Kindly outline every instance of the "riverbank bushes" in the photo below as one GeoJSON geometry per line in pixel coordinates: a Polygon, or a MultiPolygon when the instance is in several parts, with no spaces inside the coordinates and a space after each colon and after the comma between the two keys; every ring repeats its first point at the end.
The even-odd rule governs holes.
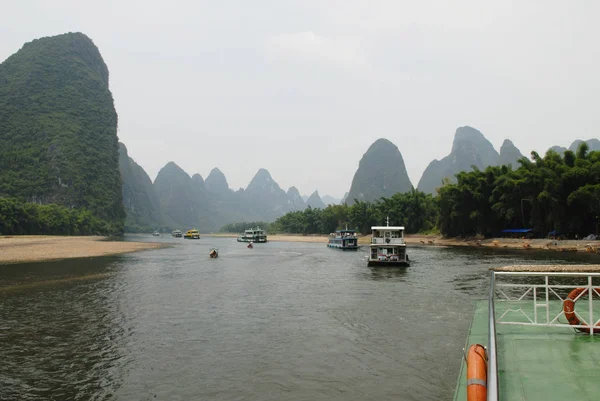
{"type": "Polygon", "coordinates": [[[351,206],[345,204],[339,205],[330,205],[323,209],[308,208],[303,211],[290,212],[279,218],[270,225],[269,233],[322,234],[328,234],[338,229],[347,227],[355,229],[364,234],[370,233],[372,225],[385,225],[388,216],[391,225],[404,225],[407,233],[429,232],[435,229],[436,221],[438,215],[437,206],[432,196],[419,191],[414,190],[407,193],[398,193],[389,198],[382,198],[378,201],[373,203],[358,201],[351,206]]]}
{"type": "Polygon", "coordinates": [[[123,228],[94,216],[91,212],[85,209],[78,209],[52,204],[43,205],[32,203],[24,203],[12,198],[0,198],[0,234],[5,235],[112,235],[124,232],[123,228]]]}
{"type": "Polygon", "coordinates": [[[438,189],[437,201],[439,208],[438,227],[443,234],[449,236],[466,236],[482,234],[488,237],[499,235],[504,228],[531,228],[535,237],[544,237],[552,232],[574,238],[598,232],[598,225],[600,221],[600,151],[588,152],[588,145],[582,142],[576,153],[568,150],[561,155],[550,149],[543,158],[536,152],[531,152],[531,160],[524,157],[519,160],[519,167],[514,170],[507,166],[489,167],[482,171],[477,169],[470,172],[462,172],[456,175],[457,182],[452,184],[447,182],[438,189]]]}

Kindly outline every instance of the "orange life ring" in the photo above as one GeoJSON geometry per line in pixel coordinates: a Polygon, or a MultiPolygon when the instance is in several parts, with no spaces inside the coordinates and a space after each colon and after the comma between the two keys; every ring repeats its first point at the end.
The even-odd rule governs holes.
{"type": "MultiPolygon", "coordinates": [[[[581,322],[575,313],[575,302],[578,297],[582,297],[587,293],[588,289],[586,288],[576,288],[569,293],[567,297],[563,302],[563,311],[565,316],[569,322],[570,325],[576,326],[581,324],[581,322]]],[[[576,327],[576,330],[583,332],[590,333],[589,325],[585,327],[576,327]]],[[[600,333],[600,327],[596,326],[593,330],[594,333],[600,333]]],[[[600,288],[596,288],[595,290],[600,293],[600,288]]]]}
{"type": "Polygon", "coordinates": [[[486,401],[487,397],[487,353],[485,347],[479,344],[474,344],[469,347],[467,355],[467,401],[486,401]]]}

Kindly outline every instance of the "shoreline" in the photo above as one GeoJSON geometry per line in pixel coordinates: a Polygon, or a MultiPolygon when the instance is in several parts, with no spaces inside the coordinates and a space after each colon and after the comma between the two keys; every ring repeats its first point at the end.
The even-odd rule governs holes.
{"type": "MultiPolygon", "coordinates": [[[[405,241],[408,245],[428,246],[475,247],[482,247],[508,249],[533,250],[539,250],[563,252],[584,252],[600,254],[600,241],[570,240],[530,239],[500,238],[479,239],[465,238],[445,238],[439,235],[406,234],[405,241]]],[[[268,241],[279,242],[292,242],[327,243],[329,236],[313,234],[309,235],[295,234],[274,234],[268,236],[268,241]]],[[[217,233],[215,234],[205,234],[205,236],[210,237],[237,238],[237,234],[231,233],[217,233]]],[[[359,236],[359,245],[368,245],[370,242],[370,235],[359,236]]]]}
{"type": "Polygon", "coordinates": [[[111,241],[101,236],[61,236],[26,235],[22,236],[0,236],[0,269],[2,265],[62,260],[67,259],[116,255],[161,248],[169,247],[169,244],[146,242],[111,241]]]}
{"type": "MultiPolygon", "coordinates": [[[[25,235],[23,236],[0,236],[0,265],[51,261],[76,258],[84,258],[125,254],[146,250],[166,248],[173,245],[156,242],[137,242],[113,241],[101,236],[63,236],[25,235]]],[[[428,235],[410,234],[405,236],[405,242],[409,245],[443,247],[478,247],[519,250],[567,252],[583,252],[600,254],[600,241],[531,239],[491,238],[490,239],[444,238],[438,235],[428,235]]],[[[270,242],[282,242],[327,243],[329,235],[274,234],[267,237],[270,242]]],[[[203,234],[207,237],[228,238],[236,238],[238,234],[230,233],[203,234]]],[[[370,235],[359,236],[359,245],[368,245],[370,241],[370,235]]]]}

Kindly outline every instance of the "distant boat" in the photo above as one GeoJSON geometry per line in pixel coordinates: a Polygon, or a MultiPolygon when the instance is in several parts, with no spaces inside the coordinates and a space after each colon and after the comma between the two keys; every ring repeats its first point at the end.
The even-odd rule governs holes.
{"type": "Polygon", "coordinates": [[[267,236],[264,230],[263,230],[258,227],[255,229],[248,229],[240,236],[238,236],[237,241],[240,242],[244,242],[267,243],[267,236]]]}
{"type": "Polygon", "coordinates": [[[182,232],[179,230],[173,230],[172,232],[172,236],[176,238],[182,238],[183,236],[182,232]]]}
{"type": "Polygon", "coordinates": [[[218,249],[214,248],[211,248],[209,252],[209,257],[212,258],[218,258],[218,249]]]}
{"type": "Polygon", "coordinates": [[[328,242],[327,246],[331,248],[335,248],[345,250],[358,250],[358,238],[355,230],[344,229],[346,230],[337,230],[333,233],[331,233],[328,242]]]}
{"type": "Polygon", "coordinates": [[[192,229],[185,232],[187,233],[184,234],[184,238],[189,239],[200,239],[200,235],[198,230],[196,229],[192,229]]]}
{"type": "Polygon", "coordinates": [[[153,233],[153,236],[159,236],[161,235],[159,231],[155,230],[153,233]]]}
{"type": "Polygon", "coordinates": [[[372,233],[370,249],[368,262],[368,266],[409,266],[410,264],[408,256],[406,252],[406,244],[404,240],[404,227],[398,226],[389,226],[389,217],[387,220],[387,226],[375,226],[371,227],[372,233]]]}

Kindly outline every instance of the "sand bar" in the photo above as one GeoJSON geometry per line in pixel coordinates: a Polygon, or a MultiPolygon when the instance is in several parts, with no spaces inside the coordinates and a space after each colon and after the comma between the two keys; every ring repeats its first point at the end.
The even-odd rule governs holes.
{"type": "Polygon", "coordinates": [[[104,237],[98,236],[0,236],[0,264],[9,264],[56,260],[74,258],[114,255],[134,252],[144,250],[168,247],[168,244],[139,242],[109,241],[104,237]]]}

